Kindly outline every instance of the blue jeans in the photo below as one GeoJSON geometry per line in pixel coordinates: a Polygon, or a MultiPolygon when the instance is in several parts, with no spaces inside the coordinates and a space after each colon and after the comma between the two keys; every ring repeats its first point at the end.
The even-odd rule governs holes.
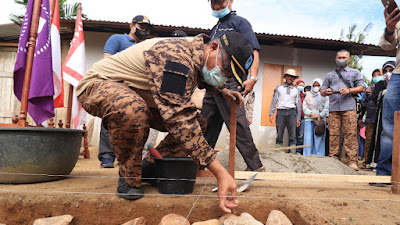
{"type": "Polygon", "coordinates": [[[394,116],[394,112],[400,110],[400,74],[393,74],[390,80],[389,84],[387,88],[386,95],[384,96],[382,112],[382,124],[383,130],[381,136],[381,152],[380,152],[376,169],[378,175],[391,175],[393,142],[394,116]]]}
{"type": "Polygon", "coordinates": [[[304,145],[311,145],[311,147],[308,147],[304,148],[303,153],[304,156],[308,156],[312,154],[315,154],[319,156],[325,156],[325,138],[326,132],[321,136],[317,136],[315,135],[314,126],[314,122],[312,121],[305,121],[304,126],[304,145]]]}
{"type": "MultiPolygon", "coordinates": [[[[296,128],[296,145],[299,146],[299,145],[303,145],[304,131],[304,122],[305,122],[303,118],[300,122],[300,126],[296,128]]],[[[303,152],[303,148],[299,148],[295,150],[297,151],[295,152],[301,153],[303,152]]]]}

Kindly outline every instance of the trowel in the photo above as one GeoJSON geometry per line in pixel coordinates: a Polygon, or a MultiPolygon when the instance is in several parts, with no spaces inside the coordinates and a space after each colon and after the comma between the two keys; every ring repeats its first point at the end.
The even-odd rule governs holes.
{"type": "MultiPolygon", "coordinates": [[[[258,174],[259,173],[255,173],[255,174],[242,183],[237,189],[237,192],[240,193],[245,191],[252,183],[255,179],[258,174]]],[[[216,187],[212,189],[212,192],[216,192],[218,189],[218,187],[216,187]]]]}

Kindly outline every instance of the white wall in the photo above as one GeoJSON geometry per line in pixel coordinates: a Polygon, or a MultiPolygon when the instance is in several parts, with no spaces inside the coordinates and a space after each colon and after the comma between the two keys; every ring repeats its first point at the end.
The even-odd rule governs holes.
{"type": "MultiPolygon", "coordinates": [[[[261,114],[262,94],[263,64],[274,64],[285,65],[302,66],[302,80],[304,80],[307,85],[311,85],[312,80],[318,77],[323,79],[327,73],[335,69],[335,58],[336,52],[332,51],[325,51],[305,49],[298,49],[285,47],[271,46],[261,46],[260,59],[260,63],[258,75],[259,79],[255,86],[255,90],[256,96],[254,109],[253,122],[250,126],[254,141],[258,149],[267,149],[275,146],[276,128],[269,126],[261,126],[261,114]]],[[[226,129],[224,126],[217,143],[216,148],[226,149],[226,129]]]]}

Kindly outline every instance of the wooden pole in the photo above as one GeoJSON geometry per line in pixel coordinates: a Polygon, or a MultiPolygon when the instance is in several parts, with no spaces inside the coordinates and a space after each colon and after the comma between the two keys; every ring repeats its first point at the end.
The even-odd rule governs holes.
{"type": "Polygon", "coordinates": [[[228,171],[231,176],[234,177],[235,173],[235,158],[236,140],[236,136],[237,120],[236,103],[233,99],[230,103],[230,137],[229,156],[229,164],[228,171]]]}
{"type": "Polygon", "coordinates": [[[394,194],[400,194],[400,111],[396,111],[394,117],[394,123],[393,138],[393,142],[392,163],[392,177],[391,179],[392,187],[391,189],[394,194]]]}
{"type": "Polygon", "coordinates": [[[33,9],[31,21],[30,34],[28,45],[26,64],[24,78],[22,94],[21,101],[21,107],[18,125],[25,128],[28,124],[26,120],[27,120],[28,103],[29,97],[29,92],[33,62],[34,55],[37,35],[39,21],[42,1],[40,0],[34,0],[34,4],[33,9]]]}
{"type": "Polygon", "coordinates": [[[73,89],[73,87],[70,83],[69,87],[68,102],[67,111],[66,128],[71,128],[71,121],[72,105],[73,89]]]}

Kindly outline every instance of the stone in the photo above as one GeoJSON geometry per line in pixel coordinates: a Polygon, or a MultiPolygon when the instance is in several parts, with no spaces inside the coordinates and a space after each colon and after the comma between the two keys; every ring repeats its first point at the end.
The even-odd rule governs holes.
{"type": "Polygon", "coordinates": [[[266,225],[292,225],[292,223],[284,213],[278,210],[272,210],[270,213],[266,222],[266,225]]]}
{"type": "Polygon", "coordinates": [[[191,225],[220,225],[219,220],[217,219],[213,219],[211,220],[204,221],[202,222],[196,222],[191,225]]]}
{"type": "Polygon", "coordinates": [[[245,212],[241,214],[240,217],[246,218],[253,221],[252,224],[253,225],[264,225],[264,224],[254,218],[251,214],[245,212]]]}
{"type": "Polygon", "coordinates": [[[176,214],[169,214],[165,216],[161,219],[159,225],[178,225],[176,224],[183,225],[190,225],[189,221],[184,217],[180,215],[176,214]]]}
{"type": "Polygon", "coordinates": [[[223,224],[226,225],[263,225],[262,223],[258,221],[252,216],[248,213],[243,213],[239,216],[233,217],[233,216],[225,220],[223,224]]]}
{"type": "Polygon", "coordinates": [[[69,215],[61,215],[63,216],[59,216],[44,218],[36,219],[33,223],[33,225],[70,225],[73,219],[73,216],[69,215]]]}
{"type": "Polygon", "coordinates": [[[121,225],[146,225],[147,223],[146,219],[143,217],[138,217],[140,218],[136,218],[127,222],[121,225]]]}
{"type": "Polygon", "coordinates": [[[229,218],[234,217],[238,217],[236,215],[232,214],[225,214],[224,216],[220,217],[219,222],[219,224],[224,224],[224,221],[229,218]]]}

